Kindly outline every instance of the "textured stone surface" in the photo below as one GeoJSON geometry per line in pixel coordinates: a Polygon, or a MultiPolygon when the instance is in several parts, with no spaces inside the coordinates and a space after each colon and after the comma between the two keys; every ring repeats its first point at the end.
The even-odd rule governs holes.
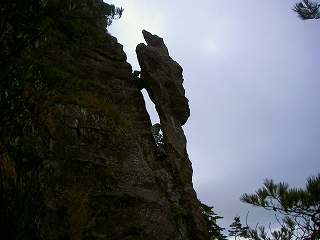
{"type": "Polygon", "coordinates": [[[190,112],[182,84],[182,68],[170,58],[162,39],[145,32],[143,33],[149,46],[139,45],[137,51],[141,68],[141,80],[133,73],[130,65],[126,61],[126,56],[121,45],[112,37],[107,37],[105,42],[92,51],[88,51],[80,57],[70,56],[64,59],[65,63],[59,62],[65,69],[88,80],[88,84],[84,89],[80,89],[56,102],[56,107],[50,116],[52,124],[49,131],[47,142],[51,152],[51,158],[49,162],[56,171],[48,192],[48,214],[41,224],[46,228],[56,229],[49,233],[43,233],[44,239],[63,239],[79,233],[84,239],[154,239],[183,240],[208,239],[204,222],[196,195],[192,185],[192,170],[186,149],[186,139],[181,127],[186,121],[190,112]],[[150,131],[151,123],[141,91],[141,83],[148,91],[155,104],[160,117],[164,146],[157,146],[150,131]]]}
{"type": "Polygon", "coordinates": [[[192,167],[186,149],[186,139],[181,126],[186,122],[190,114],[190,110],[188,104],[188,100],[185,96],[183,85],[182,67],[170,57],[167,48],[164,43],[163,39],[144,30],[143,35],[147,44],[140,43],[136,49],[139,63],[141,67],[141,80],[151,99],[154,103],[160,119],[161,128],[163,135],[164,148],[168,156],[167,160],[171,166],[168,169],[175,182],[178,186],[176,191],[179,195],[177,204],[181,204],[186,208],[188,212],[192,213],[189,218],[185,217],[190,232],[186,233],[188,237],[192,236],[197,239],[201,239],[205,234],[205,230],[202,216],[199,210],[199,204],[197,200],[195,192],[192,185],[192,167]]]}
{"type": "Polygon", "coordinates": [[[176,120],[180,121],[181,126],[185,123],[190,115],[190,111],[187,98],[185,96],[185,91],[182,85],[183,81],[182,71],[182,67],[170,57],[167,48],[164,43],[163,39],[144,30],[143,35],[148,45],[142,43],[137,46],[136,50],[138,59],[141,69],[141,80],[143,85],[146,89],[151,99],[155,104],[158,114],[164,118],[168,118],[166,121],[172,121],[168,119],[172,117],[176,120]]]}

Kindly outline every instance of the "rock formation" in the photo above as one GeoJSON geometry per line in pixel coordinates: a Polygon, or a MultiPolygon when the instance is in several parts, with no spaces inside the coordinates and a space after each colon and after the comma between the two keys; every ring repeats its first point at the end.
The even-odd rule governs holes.
{"type": "MultiPolygon", "coordinates": [[[[56,127],[52,134],[53,156],[52,162],[58,170],[53,195],[59,195],[64,191],[74,192],[75,197],[88,198],[86,205],[91,215],[85,217],[94,219],[91,228],[86,230],[86,235],[98,239],[166,239],[170,240],[207,239],[206,228],[192,184],[192,170],[186,149],[186,139],[181,126],[186,122],[190,112],[187,100],[184,95],[182,72],[180,65],[171,59],[162,39],[144,31],[144,36],[148,45],[141,44],[137,46],[137,54],[141,68],[141,75],[140,79],[132,73],[131,66],[127,63],[122,47],[115,38],[109,38],[107,45],[95,50],[82,60],[78,59],[74,69],[85,69],[90,74],[82,73],[90,78],[90,87],[85,91],[78,92],[77,102],[65,101],[57,103],[54,118],[63,120],[56,127]],[[150,131],[151,123],[140,89],[141,85],[146,88],[155,106],[160,118],[163,135],[164,146],[157,146],[150,131]]],[[[57,212],[61,207],[58,203],[51,206],[57,212]]],[[[85,214],[70,211],[69,215],[85,214]]],[[[56,215],[53,219],[59,219],[56,215]]]]}
{"type": "Polygon", "coordinates": [[[46,208],[37,224],[39,239],[62,239],[173,240],[196,240],[209,239],[208,233],[192,183],[192,169],[186,149],[186,138],[182,129],[190,114],[188,103],[183,86],[182,67],[170,58],[168,50],[161,38],[146,31],[142,31],[147,44],[139,44],[136,49],[141,71],[133,73],[131,65],[126,62],[126,55],[115,37],[106,34],[98,45],[82,50],[71,50],[58,46],[59,41],[52,41],[52,47],[46,55],[58,69],[75,77],[69,79],[68,89],[59,92],[59,96],[54,101],[54,106],[43,120],[47,127],[47,132],[38,139],[50,153],[44,162],[54,170],[46,191],[46,208]],[[141,91],[145,87],[159,115],[164,144],[157,145],[153,135],[150,131],[151,123],[141,91]]]}
{"type": "Polygon", "coordinates": [[[163,122],[169,122],[176,121],[180,122],[180,126],[184,125],[190,115],[190,110],[188,104],[188,99],[184,96],[185,92],[182,85],[183,81],[182,71],[182,67],[170,57],[167,48],[164,43],[163,39],[144,30],[142,31],[143,35],[148,46],[142,43],[138,45],[136,50],[139,63],[141,67],[141,79],[151,99],[155,104],[158,113],[160,118],[163,122]],[[169,119],[173,116],[174,120],[169,119]]]}
{"type": "MultiPolygon", "coordinates": [[[[168,155],[168,161],[170,164],[169,172],[173,175],[175,180],[180,182],[178,190],[179,196],[184,196],[177,202],[181,201],[188,211],[193,212],[193,216],[189,219],[189,226],[199,226],[203,225],[202,217],[198,210],[199,206],[192,184],[192,168],[186,150],[186,139],[181,126],[185,123],[190,115],[190,110],[188,104],[188,100],[185,96],[183,85],[182,67],[170,57],[167,48],[164,43],[162,38],[143,30],[143,35],[147,45],[142,43],[137,46],[136,50],[138,59],[141,69],[141,82],[146,89],[150,97],[154,104],[159,116],[164,140],[164,147],[168,155]]],[[[191,230],[195,233],[198,229],[191,230]]]]}
{"type": "MultiPolygon", "coordinates": [[[[77,92],[76,101],[64,100],[56,105],[54,118],[57,122],[51,137],[53,157],[50,163],[57,168],[56,183],[52,192],[53,197],[61,194],[64,190],[76,195],[70,201],[77,201],[76,197],[87,198],[88,220],[94,219],[91,227],[86,234],[97,239],[168,239],[172,240],[203,239],[207,238],[205,225],[192,184],[192,170],[186,149],[186,140],[181,125],[185,123],[189,115],[188,101],[185,97],[182,82],[182,68],[169,57],[167,49],[160,38],[143,31],[148,45],[140,44],[136,49],[141,68],[141,80],[133,74],[130,66],[126,61],[122,47],[115,38],[109,38],[107,46],[89,53],[88,58],[80,59],[69,68],[76,70],[84,69],[90,73],[81,72],[90,78],[90,86],[84,91],[77,92]],[[140,88],[141,83],[147,90],[155,104],[160,118],[163,135],[164,146],[157,146],[150,131],[151,123],[140,88]]],[[[53,212],[62,210],[58,200],[51,207],[52,212],[51,219],[60,219],[53,212]]],[[[82,215],[75,210],[67,215],[82,215]]]]}

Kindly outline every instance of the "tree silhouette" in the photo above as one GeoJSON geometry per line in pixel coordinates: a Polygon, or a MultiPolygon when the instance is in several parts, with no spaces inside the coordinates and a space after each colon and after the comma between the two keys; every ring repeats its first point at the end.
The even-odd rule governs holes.
{"type": "Polygon", "coordinates": [[[222,231],[226,229],[220,227],[217,223],[218,218],[219,219],[221,219],[224,217],[219,216],[213,211],[213,207],[207,205],[200,202],[200,203],[202,214],[205,220],[209,233],[210,239],[225,240],[226,238],[227,237],[223,235],[222,231]]]}
{"type": "Polygon", "coordinates": [[[320,239],[320,173],[316,176],[312,176],[307,179],[306,189],[290,188],[288,183],[283,183],[283,182],[276,184],[273,180],[267,179],[264,182],[264,187],[257,190],[255,194],[245,194],[241,196],[240,201],[278,213],[284,216],[282,222],[277,218],[282,227],[280,231],[272,233],[275,239],[308,239],[313,240],[320,239]]]}
{"type": "Polygon", "coordinates": [[[315,3],[317,2],[312,2],[308,0],[303,0],[303,2],[300,2],[295,5],[292,10],[297,13],[299,18],[303,20],[314,19],[319,19],[320,17],[320,11],[319,13],[320,4],[315,3]]]}

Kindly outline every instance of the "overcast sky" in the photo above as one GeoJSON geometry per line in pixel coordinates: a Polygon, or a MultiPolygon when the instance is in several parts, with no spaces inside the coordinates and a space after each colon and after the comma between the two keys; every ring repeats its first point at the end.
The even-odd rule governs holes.
{"type": "MultiPolygon", "coordinates": [[[[319,172],[320,144],[320,20],[301,21],[291,9],[298,0],[233,0],[229,1],[207,0],[194,1],[178,0],[105,0],[124,8],[123,17],[112,24],[107,30],[121,42],[134,70],[139,69],[135,53],[135,46],[144,41],[141,32],[144,29],[163,38],[172,58],[183,67],[185,94],[190,101],[191,115],[184,128],[188,143],[187,148],[194,172],[193,181],[199,199],[206,204],[214,207],[214,211],[225,219],[217,221],[220,226],[229,227],[237,213],[244,220],[248,211],[250,211],[248,222],[254,226],[258,222],[267,226],[270,222],[276,226],[273,213],[267,214],[239,201],[239,197],[244,193],[252,193],[263,185],[263,179],[272,177],[276,182],[284,181],[295,187],[304,187],[308,176],[315,175],[319,172]]],[[[153,123],[157,121],[153,114],[153,123]]]]}

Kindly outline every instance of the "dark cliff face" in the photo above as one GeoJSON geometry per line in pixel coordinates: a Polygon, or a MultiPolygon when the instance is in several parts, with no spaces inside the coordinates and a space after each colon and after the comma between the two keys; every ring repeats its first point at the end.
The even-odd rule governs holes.
{"type": "Polygon", "coordinates": [[[54,168],[54,174],[47,192],[47,213],[39,224],[45,229],[41,234],[46,239],[57,239],[65,237],[72,239],[165,239],[171,240],[204,239],[209,238],[192,183],[192,168],[186,150],[186,139],[181,127],[187,120],[190,114],[187,100],[184,95],[182,68],[169,57],[168,51],[161,38],[144,31],[144,35],[147,45],[141,44],[136,48],[141,70],[141,78],[133,75],[131,66],[126,61],[126,56],[121,46],[114,37],[107,36],[101,44],[80,54],[68,54],[64,51],[59,52],[65,57],[55,61],[60,67],[79,76],[87,81],[85,86],[71,92],[55,101],[55,107],[50,116],[49,135],[42,141],[47,143],[51,158],[46,162],[54,168]],[[153,137],[150,131],[151,123],[141,91],[141,86],[145,87],[155,105],[160,118],[163,135],[163,144],[158,147],[153,137]]]}

